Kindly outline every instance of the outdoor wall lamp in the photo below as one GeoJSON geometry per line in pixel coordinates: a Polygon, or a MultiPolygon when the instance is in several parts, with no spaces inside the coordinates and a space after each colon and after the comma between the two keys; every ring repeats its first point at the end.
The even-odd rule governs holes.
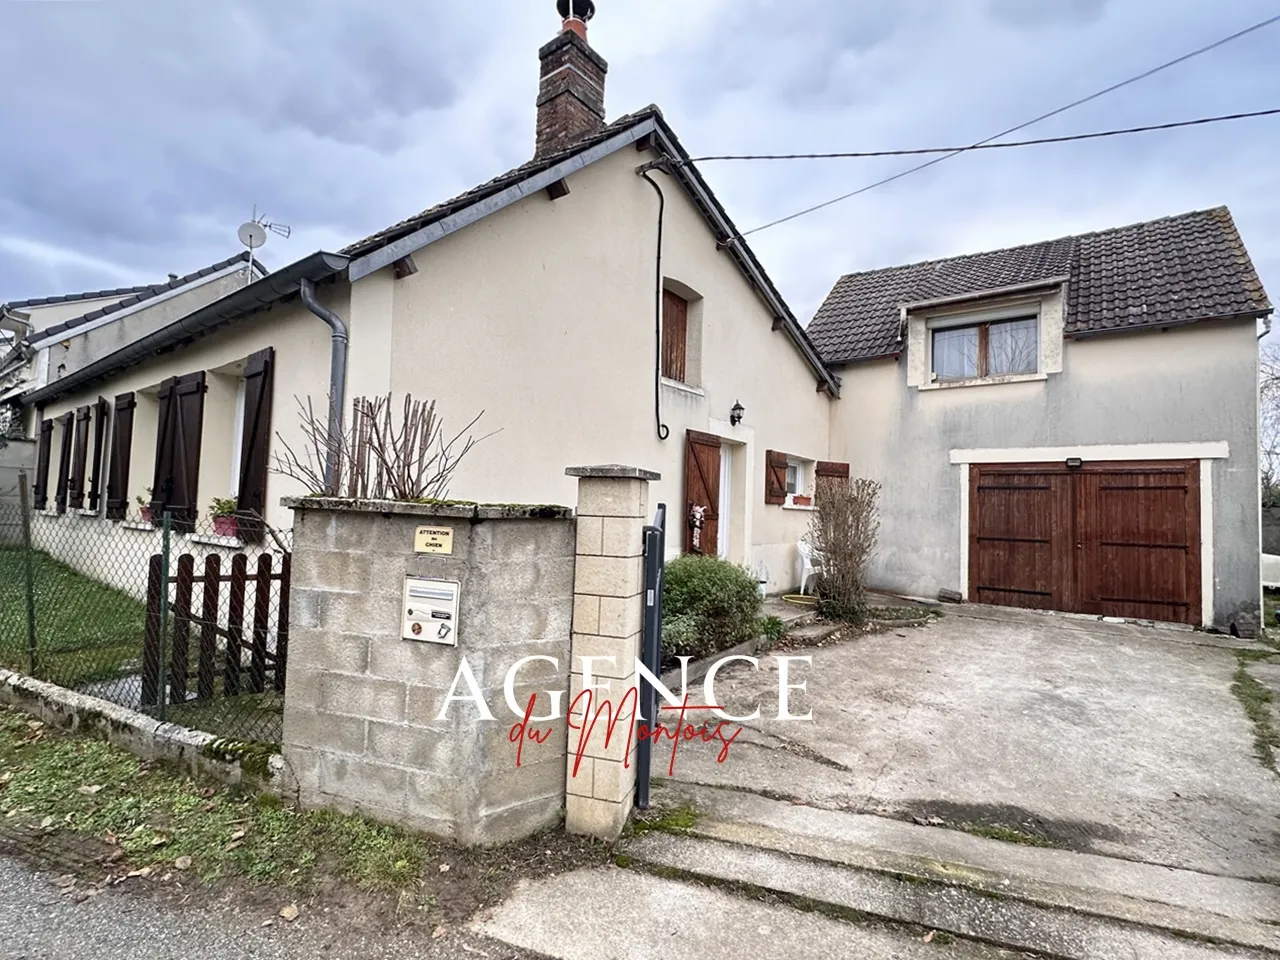
{"type": "Polygon", "coordinates": [[[1065,466],[1069,469],[1074,470],[1082,468],[1083,462],[1082,458],[1074,457],[1065,459],[1065,466]]]}
{"type": "Polygon", "coordinates": [[[735,401],[735,403],[731,410],[730,417],[730,421],[731,425],[736,426],[742,422],[745,410],[739,402],[735,401]]]}

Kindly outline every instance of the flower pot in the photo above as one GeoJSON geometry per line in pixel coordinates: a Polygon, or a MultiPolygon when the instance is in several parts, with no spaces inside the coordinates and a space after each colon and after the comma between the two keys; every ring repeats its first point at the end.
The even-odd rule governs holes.
{"type": "Polygon", "coordinates": [[[142,506],[140,509],[140,518],[143,523],[152,523],[154,518],[153,509],[149,506],[142,506]]]}
{"type": "Polygon", "coordinates": [[[808,495],[793,495],[792,500],[794,506],[812,506],[812,497],[808,495]]]}
{"type": "Polygon", "coordinates": [[[235,516],[219,515],[221,516],[214,516],[212,520],[214,533],[218,536],[232,538],[237,538],[237,521],[235,516]]]}

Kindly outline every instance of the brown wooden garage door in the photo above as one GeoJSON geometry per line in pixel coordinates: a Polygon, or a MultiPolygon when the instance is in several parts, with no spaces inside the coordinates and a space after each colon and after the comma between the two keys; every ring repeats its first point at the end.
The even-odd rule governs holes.
{"type": "Polygon", "coordinates": [[[1199,462],[1195,461],[1164,461],[1153,463],[1096,463],[1072,469],[1056,464],[974,465],[970,471],[969,599],[976,602],[1198,624],[1201,619],[1199,462]]]}

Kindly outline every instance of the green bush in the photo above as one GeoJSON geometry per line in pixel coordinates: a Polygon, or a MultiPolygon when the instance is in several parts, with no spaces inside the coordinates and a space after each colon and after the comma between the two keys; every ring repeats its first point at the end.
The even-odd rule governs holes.
{"type": "Polygon", "coordinates": [[[700,659],[755,638],[758,634],[761,600],[755,578],[745,569],[718,558],[691,554],[676,559],[666,564],[664,572],[663,607],[663,663],[673,663],[675,657],[686,656],[700,659]]]}

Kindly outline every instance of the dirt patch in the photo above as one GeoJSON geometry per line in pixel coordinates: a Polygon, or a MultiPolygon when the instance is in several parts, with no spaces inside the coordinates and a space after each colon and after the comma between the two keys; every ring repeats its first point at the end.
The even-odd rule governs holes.
{"type": "Polygon", "coordinates": [[[959,830],[979,836],[1023,845],[1064,848],[1079,852],[1094,852],[1094,842],[1101,840],[1117,842],[1124,840],[1124,832],[1107,824],[1046,818],[1020,807],[1008,805],[954,803],[946,801],[917,800],[908,802],[892,813],[900,819],[907,819],[918,824],[959,830]]]}

